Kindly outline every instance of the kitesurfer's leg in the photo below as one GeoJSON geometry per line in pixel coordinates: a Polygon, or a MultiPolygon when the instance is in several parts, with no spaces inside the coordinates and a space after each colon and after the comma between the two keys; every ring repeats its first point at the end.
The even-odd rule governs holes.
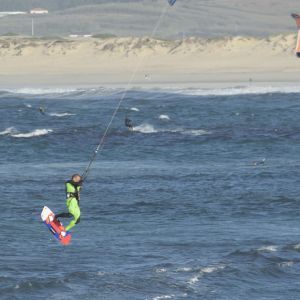
{"type": "Polygon", "coordinates": [[[56,215],[55,217],[58,218],[69,218],[73,217],[71,213],[67,212],[69,213],[61,213],[56,215]]]}
{"type": "Polygon", "coordinates": [[[68,231],[72,228],[77,224],[80,222],[80,214],[81,214],[79,206],[77,201],[74,197],[69,203],[68,207],[69,211],[69,213],[73,216],[73,220],[70,222],[66,228],[66,231],[68,231]]]}

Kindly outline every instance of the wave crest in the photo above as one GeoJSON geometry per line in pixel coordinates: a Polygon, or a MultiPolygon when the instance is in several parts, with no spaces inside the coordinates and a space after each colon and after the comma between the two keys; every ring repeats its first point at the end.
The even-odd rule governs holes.
{"type": "MultiPolygon", "coordinates": [[[[221,96],[252,95],[280,93],[286,94],[289,93],[300,93],[300,86],[285,85],[287,86],[260,86],[250,85],[226,87],[208,88],[159,88],[155,89],[155,92],[165,94],[178,94],[194,96],[221,96]]],[[[94,87],[96,88],[73,88],[69,87],[61,88],[29,88],[9,89],[1,89],[0,94],[3,93],[32,96],[41,96],[45,95],[49,96],[53,95],[56,96],[58,95],[67,97],[72,96],[72,100],[74,98],[104,96],[108,97],[117,95],[125,91],[121,88],[94,87]]],[[[153,93],[153,89],[145,88],[141,88],[130,91],[134,93],[145,92],[153,93]]],[[[130,111],[139,111],[138,107],[131,107],[130,111]]]]}
{"type": "Polygon", "coordinates": [[[74,116],[77,114],[71,113],[49,113],[50,116],[59,117],[74,116]]]}
{"type": "Polygon", "coordinates": [[[15,128],[14,127],[11,127],[7,128],[3,131],[0,132],[0,136],[3,135],[10,135],[17,132],[15,128]]]}
{"type": "Polygon", "coordinates": [[[11,134],[12,137],[19,138],[28,138],[42,136],[46,135],[54,131],[50,129],[37,129],[31,132],[25,133],[21,133],[11,134]]]}
{"type": "Polygon", "coordinates": [[[171,299],[175,296],[173,295],[163,295],[161,296],[157,296],[152,299],[155,300],[160,300],[167,299],[171,299]]]}
{"type": "Polygon", "coordinates": [[[141,125],[133,127],[133,131],[134,131],[142,133],[156,133],[158,132],[152,125],[148,124],[141,124],[141,125]]]}
{"type": "Polygon", "coordinates": [[[220,265],[204,267],[199,270],[198,274],[197,274],[190,279],[188,283],[191,285],[195,284],[196,283],[206,274],[208,274],[220,271],[224,269],[225,269],[226,266],[222,264],[220,264],[220,265]]]}
{"type": "Polygon", "coordinates": [[[182,128],[172,129],[155,129],[153,125],[145,123],[138,126],[133,127],[133,131],[143,133],[164,133],[168,132],[173,133],[179,133],[184,135],[199,136],[211,134],[211,132],[201,129],[186,129],[182,128]]]}
{"type": "Polygon", "coordinates": [[[257,249],[257,251],[266,252],[276,252],[278,250],[278,246],[272,245],[268,245],[270,246],[263,246],[257,249]]]}
{"type": "Polygon", "coordinates": [[[71,93],[80,91],[79,89],[69,88],[21,88],[19,89],[9,89],[3,90],[1,91],[7,92],[13,94],[39,95],[56,94],[60,94],[71,93]]]}
{"type": "Polygon", "coordinates": [[[161,114],[159,117],[160,120],[168,120],[166,121],[170,120],[170,117],[169,116],[165,114],[161,114]]]}
{"type": "Polygon", "coordinates": [[[236,87],[226,88],[204,89],[206,88],[200,89],[190,89],[174,90],[175,93],[186,95],[195,96],[226,96],[249,95],[270,94],[277,93],[285,93],[283,94],[292,93],[300,93],[300,86],[286,86],[276,87],[268,86],[270,87],[247,86],[238,86],[236,87]]]}

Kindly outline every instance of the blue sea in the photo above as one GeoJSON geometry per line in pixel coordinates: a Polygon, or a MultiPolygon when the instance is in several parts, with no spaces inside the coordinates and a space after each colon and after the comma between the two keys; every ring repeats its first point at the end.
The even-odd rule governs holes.
{"type": "Polygon", "coordinates": [[[273,88],[238,87],[223,89],[133,89],[128,92],[114,120],[99,154],[83,187],[81,198],[81,223],[72,229],[73,237],[71,246],[61,246],[41,221],[40,214],[44,204],[57,213],[65,210],[64,182],[74,173],[83,173],[124,91],[120,89],[91,88],[87,89],[34,89],[4,90],[0,92],[0,163],[1,187],[0,217],[0,299],[48,299],[59,300],[74,299],[149,300],[178,299],[199,300],[298,299],[300,294],[300,209],[300,88],[273,88]],[[134,127],[132,133],[123,125],[126,116],[132,120],[134,127]],[[37,111],[40,106],[45,107],[45,116],[37,111]]]}

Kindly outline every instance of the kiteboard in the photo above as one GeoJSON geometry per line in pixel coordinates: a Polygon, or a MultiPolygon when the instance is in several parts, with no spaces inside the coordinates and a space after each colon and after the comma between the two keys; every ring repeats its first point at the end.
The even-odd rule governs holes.
{"type": "Polygon", "coordinates": [[[44,207],[41,214],[41,218],[44,223],[57,240],[63,245],[68,245],[71,241],[72,236],[71,233],[67,232],[66,231],[62,223],[57,219],[55,218],[55,214],[46,206],[44,206],[44,207]],[[60,233],[65,232],[66,232],[66,235],[64,236],[60,233]]]}

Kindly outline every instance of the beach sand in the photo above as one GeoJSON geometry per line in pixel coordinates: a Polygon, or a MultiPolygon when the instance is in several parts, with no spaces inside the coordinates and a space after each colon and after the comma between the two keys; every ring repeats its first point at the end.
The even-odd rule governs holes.
{"type": "Polygon", "coordinates": [[[152,87],[176,87],[181,86],[186,88],[219,86],[246,85],[252,84],[259,85],[270,83],[278,85],[283,84],[298,84],[300,77],[300,60],[294,55],[294,49],[296,42],[296,34],[274,36],[267,38],[244,37],[240,36],[214,39],[191,38],[180,40],[159,40],[147,38],[130,38],[130,37],[102,39],[89,38],[81,39],[35,39],[23,37],[1,37],[0,42],[0,88],[28,86],[32,87],[71,86],[106,86],[125,87],[129,81],[131,86],[152,87]]]}

